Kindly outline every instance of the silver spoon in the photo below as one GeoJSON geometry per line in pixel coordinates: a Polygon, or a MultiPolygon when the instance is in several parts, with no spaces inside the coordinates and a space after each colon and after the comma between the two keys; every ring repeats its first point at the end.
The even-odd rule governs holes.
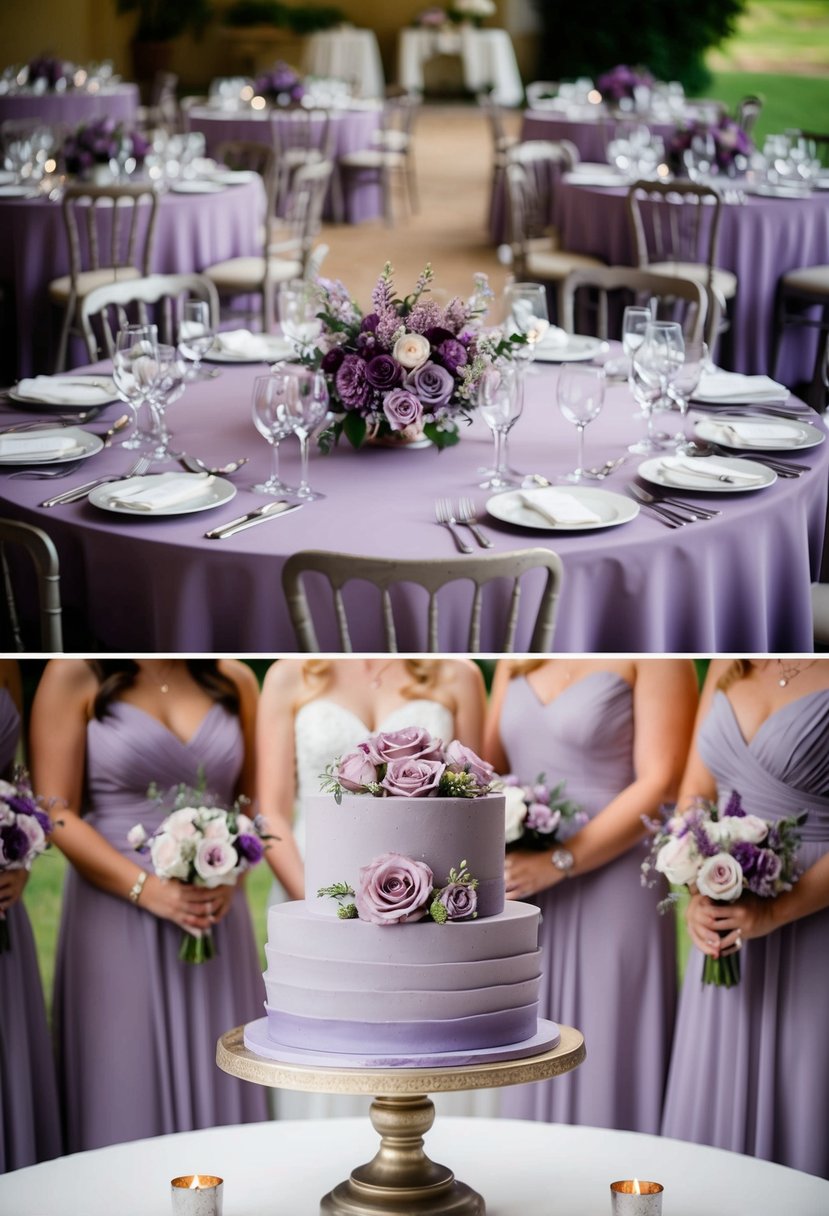
{"type": "Polygon", "coordinates": [[[209,466],[199,458],[183,452],[178,458],[183,467],[189,471],[196,473],[208,473],[214,475],[230,475],[247,463],[249,458],[243,457],[230,462],[223,466],[213,467],[209,466]]]}

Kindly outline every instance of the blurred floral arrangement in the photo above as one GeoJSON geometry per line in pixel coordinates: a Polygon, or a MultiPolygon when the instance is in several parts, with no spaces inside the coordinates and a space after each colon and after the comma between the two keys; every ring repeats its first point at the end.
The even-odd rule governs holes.
{"type": "Polygon", "coordinates": [[[60,87],[68,87],[72,82],[72,66],[61,59],[51,56],[42,55],[30,60],[27,66],[27,84],[31,87],[44,82],[46,90],[54,90],[60,87]]]}
{"type": "Polygon", "coordinates": [[[300,102],[305,94],[305,86],[303,80],[293,67],[283,61],[277,61],[270,70],[258,76],[254,83],[255,94],[265,98],[273,104],[288,106],[300,102]]]}
{"type": "Polygon", "coordinates": [[[636,90],[640,88],[651,89],[655,82],[654,78],[647,68],[639,66],[635,67],[621,64],[614,67],[596,79],[596,87],[606,101],[619,103],[624,100],[635,100],[636,90]]]}
{"type": "Polygon", "coordinates": [[[111,118],[104,118],[79,125],[62,144],[61,153],[67,173],[74,176],[82,176],[95,166],[115,164],[116,168],[129,172],[142,164],[149,150],[150,144],[139,132],[128,130],[124,125],[111,118]]]}
{"type": "Polygon", "coordinates": [[[712,159],[712,165],[719,172],[728,173],[738,166],[740,158],[748,159],[754,150],[753,142],[745,131],[734,119],[724,114],[715,125],[698,121],[679,125],[666,141],[666,152],[669,166],[675,174],[687,173],[686,155],[697,145],[707,150],[712,159]]]}

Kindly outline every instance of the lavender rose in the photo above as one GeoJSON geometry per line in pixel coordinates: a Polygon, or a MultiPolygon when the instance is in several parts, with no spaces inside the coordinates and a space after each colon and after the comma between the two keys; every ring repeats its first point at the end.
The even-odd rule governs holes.
{"type": "Polygon", "coordinates": [[[441,890],[438,896],[438,900],[446,909],[448,920],[462,920],[475,918],[477,910],[477,890],[469,884],[459,883],[450,883],[441,890]]]}
{"type": "Polygon", "coordinates": [[[378,733],[363,745],[368,755],[378,764],[406,758],[440,759],[442,755],[442,743],[431,736],[428,731],[421,727],[411,726],[395,731],[378,733]]]}
{"type": "Polygon", "coordinates": [[[743,871],[738,861],[729,854],[720,852],[706,859],[699,871],[696,882],[698,891],[711,899],[726,902],[734,902],[743,891],[743,871]]]}
{"type": "Polygon", "coordinates": [[[473,751],[462,744],[457,740],[453,740],[446,749],[445,756],[448,769],[453,772],[468,772],[479,786],[486,786],[490,784],[494,775],[494,769],[492,765],[482,759],[473,751]]]}
{"type": "Polygon", "coordinates": [[[366,366],[366,379],[371,386],[381,391],[389,390],[399,383],[402,377],[402,368],[393,357],[387,354],[379,354],[370,359],[366,366]]]}
{"type": "Polygon", "coordinates": [[[741,866],[748,889],[761,898],[769,898],[777,895],[782,865],[780,857],[770,849],[759,848],[753,843],[747,841],[735,844],[733,851],[734,858],[741,866]]]}
{"type": "Polygon", "coordinates": [[[422,419],[422,406],[417,396],[405,389],[392,389],[383,400],[383,411],[392,431],[404,431],[410,427],[418,427],[422,419]]]}
{"type": "Polygon", "coordinates": [[[339,762],[336,769],[336,777],[342,787],[352,792],[359,793],[364,792],[367,786],[376,781],[377,777],[375,763],[362,749],[344,756],[339,762]]]}
{"type": "Polygon", "coordinates": [[[424,797],[436,794],[446,766],[441,761],[419,758],[405,758],[390,761],[387,766],[385,776],[380,783],[389,795],[404,797],[424,797]]]}
{"type": "Polygon", "coordinates": [[[235,849],[225,840],[204,838],[198,846],[193,864],[197,874],[206,886],[211,887],[223,884],[225,879],[236,867],[238,859],[235,849]]]}
{"type": "Polygon", "coordinates": [[[417,395],[424,406],[433,408],[446,405],[451,397],[455,387],[454,377],[445,368],[434,362],[428,361],[414,371],[409,377],[408,384],[417,395]]]}
{"type": "Polygon", "coordinates": [[[544,834],[552,834],[558,828],[561,818],[560,810],[552,811],[549,805],[539,802],[533,802],[528,809],[526,821],[526,827],[544,834]]]}
{"type": "Polygon", "coordinates": [[[366,364],[358,355],[346,354],[335,376],[335,385],[341,401],[347,410],[358,409],[366,404],[370,391],[366,378],[366,364]]]}
{"type": "Polygon", "coordinates": [[[435,356],[439,361],[450,373],[455,374],[459,368],[468,362],[468,353],[466,348],[461,342],[454,338],[448,338],[439,344],[435,352],[435,356]]]}
{"type": "Polygon", "coordinates": [[[368,922],[382,925],[399,924],[423,919],[427,913],[433,886],[433,873],[426,864],[395,853],[389,853],[376,858],[360,870],[355,900],[359,918],[368,922]]]}

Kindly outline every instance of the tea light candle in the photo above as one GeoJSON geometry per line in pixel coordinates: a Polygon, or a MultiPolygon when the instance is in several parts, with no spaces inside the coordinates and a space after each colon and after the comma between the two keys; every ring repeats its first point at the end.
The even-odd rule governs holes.
{"type": "Polygon", "coordinates": [[[223,1178],[211,1175],[198,1174],[176,1177],[171,1180],[172,1209],[174,1216],[222,1216],[223,1186],[223,1178]]]}
{"type": "Polygon", "coordinates": [[[663,1186],[656,1182],[635,1179],[614,1182],[610,1184],[611,1198],[611,1216],[661,1216],[663,1186]]]}

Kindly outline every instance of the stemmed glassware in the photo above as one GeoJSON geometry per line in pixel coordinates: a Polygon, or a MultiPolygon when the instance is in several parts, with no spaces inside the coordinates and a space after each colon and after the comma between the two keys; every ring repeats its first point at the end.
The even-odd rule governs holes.
{"type": "Polygon", "coordinates": [[[584,431],[588,423],[597,417],[602,408],[604,400],[606,376],[603,368],[581,364],[563,365],[559,373],[556,391],[558,406],[565,419],[578,427],[578,446],[577,465],[574,471],[566,476],[565,480],[577,483],[584,481],[584,431]]]}
{"type": "Polygon", "coordinates": [[[674,446],[680,451],[686,450],[689,442],[684,430],[684,423],[689,407],[690,401],[708,364],[708,346],[703,340],[685,343],[684,361],[669,390],[669,396],[678,409],[681,417],[681,428],[674,438],[674,446]]]}
{"type": "Polygon", "coordinates": [[[322,324],[318,316],[320,309],[320,297],[316,284],[307,280],[293,279],[279,285],[278,294],[279,317],[283,333],[294,344],[296,355],[300,358],[314,348],[316,339],[321,332],[322,324]]]}
{"type": "Polygon", "coordinates": [[[178,399],[184,391],[187,374],[187,370],[177,347],[165,344],[156,344],[158,376],[147,399],[152,419],[152,429],[148,438],[156,445],[152,452],[153,459],[166,459],[172,455],[169,446],[170,434],[167,428],[165,415],[167,406],[178,399]]]}
{"type": "Polygon", "coordinates": [[[300,444],[301,470],[300,483],[295,496],[304,501],[313,501],[325,497],[323,493],[311,489],[308,478],[309,442],[316,427],[327,414],[329,395],[324,373],[303,367],[284,367],[276,366],[270,375],[280,383],[280,390],[284,398],[286,409],[291,420],[293,433],[297,435],[300,444]]]}
{"type": "Polygon", "coordinates": [[[517,351],[517,357],[524,360],[527,365],[531,364],[535,352],[534,348],[544,337],[549,328],[549,317],[546,290],[544,284],[530,283],[511,283],[504,290],[504,303],[507,323],[512,326],[513,331],[526,337],[527,345],[517,351]]]}
{"type": "Polygon", "coordinates": [[[654,319],[650,308],[645,306],[627,306],[624,310],[622,324],[621,340],[624,354],[628,361],[628,376],[632,376],[632,362],[634,354],[643,343],[648,324],[654,319]]]}
{"type": "Polygon", "coordinates": [[[492,432],[494,440],[494,467],[490,474],[481,484],[482,488],[499,490],[508,488],[522,481],[510,475],[506,462],[506,440],[508,433],[522,412],[523,406],[523,395],[522,374],[516,362],[499,359],[484,370],[478,382],[477,399],[479,411],[492,432]]]}
{"type": "Polygon", "coordinates": [[[132,411],[134,425],[122,442],[122,446],[132,450],[144,448],[148,435],[142,432],[139,425],[139,413],[141,405],[149,401],[159,375],[157,329],[156,325],[126,325],[116,334],[116,347],[113,358],[113,379],[121,399],[125,401],[132,411]]]}
{"type": "Polygon", "coordinates": [[[629,447],[630,451],[641,454],[650,454],[663,449],[667,444],[653,432],[653,415],[658,410],[668,410],[672,408],[671,389],[683,365],[685,344],[681,325],[676,322],[654,321],[647,326],[644,340],[633,357],[632,391],[637,402],[647,418],[647,432],[643,439],[629,447]]]}
{"type": "Polygon", "coordinates": [[[287,392],[284,379],[275,373],[255,377],[252,398],[252,410],[254,425],[271,447],[271,473],[265,482],[254,485],[252,490],[277,497],[294,493],[294,489],[282,481],[279,470],[279,442],[294,432],[294,422],[286,401],[287,392]]]}
{"type": "Polygon", "coordinates": [[[182,354],[193,362],[187,378],[191,380],[206,378],[213,373],[203,371],[201,367],[202,360],[212,347],[215,337],[215,331],[210,313],[210,305],[205,301],[189,300],[184,302],[179,327],[179,348],[182,354]]]}

